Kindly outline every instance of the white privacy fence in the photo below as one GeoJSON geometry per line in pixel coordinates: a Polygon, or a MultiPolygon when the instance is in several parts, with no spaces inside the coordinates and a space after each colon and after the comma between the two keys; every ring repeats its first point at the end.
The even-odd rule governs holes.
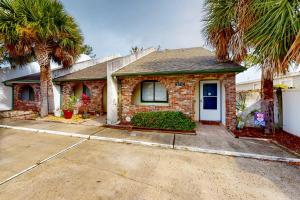
{"type": "Polygon", "coordinates": [[[282,97],[283,103],[283,130],[292,134],[296,135],[300,137],[300,90],[298,89],[290,89],[288,90],[284,90],[283,93],[282,97]]]}

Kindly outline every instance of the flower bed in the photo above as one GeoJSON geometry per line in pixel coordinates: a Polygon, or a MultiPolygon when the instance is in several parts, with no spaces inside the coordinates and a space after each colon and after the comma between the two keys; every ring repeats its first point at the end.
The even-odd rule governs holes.
{"type": "Polygon", "coordinates": [[[50,115],[44,118],[39,118],[36,120],[47,121],[58,122],[67,123],[71,123],[78,124],[82,123],[86,121],[86,119],[84,119],[83,120],[82,115],[73,115],[71,119],[66,119],[63,117],[58,117],[50,115]]]}

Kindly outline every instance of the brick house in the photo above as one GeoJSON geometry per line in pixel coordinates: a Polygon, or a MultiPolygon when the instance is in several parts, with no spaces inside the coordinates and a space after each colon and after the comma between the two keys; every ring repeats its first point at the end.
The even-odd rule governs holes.
{"type": "MultiPolygon", "coordinates": [[[[181,111],[187,116],[196,121],[200,121],[210,123],[223,123],[229,130],[234,130],[236,126],[236,88],[235,77],[237,73],[245,70],[244,67],[232,62],[221,63],[217,61],[213,53],[203,48],[195,48],[179,49],[159,51],[152,48],[130,55],[111,59],[104,62],[91,65],[83,69],[60,76],[56,76],[53,80],[55,92],[59,95],[59,107],[61,107],[67,98],[73,95],[80,97],[83,92],[91,97],[91,103],[89,111],[102,114],[107,112],[107,124],[129,123],[133,115],[138,112],[155,111],[181,111]]],[[[28,76],[6,81],[5,84],[13,86],[14,96],[14,109],[19,110],[39,110],[40,101],[39,86],[39,74],[34,74],[28,76]]]]}
{"type": "MultiPolygon", "coordinates": [[[[232,62],[223,63],[217,62],[215,56],[209,51],[203,48],[191,48],[187,49],[180,49],[159,51],[155,51],[138,59],[135,61],[112,72],[112,79],[116,79],[118,91],[117,95],[118,103],[118,117],[121,122],[126,123],[130,122],[132,116],[137,112],[158,111],[180,111],[195,121],[200,121],[210,123],[223,123],[229,130],[234,130],[236,126],[236,90],[235,77],[237,73],[243,71],[245,68],[232,62]]],[[[108,115],[108,123],[110,120],[110,115],[108,115]]]]}

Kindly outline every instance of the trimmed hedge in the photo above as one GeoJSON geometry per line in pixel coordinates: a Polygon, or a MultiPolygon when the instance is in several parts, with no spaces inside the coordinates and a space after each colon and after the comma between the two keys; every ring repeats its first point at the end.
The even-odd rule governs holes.
{"type": "Polygon", "coordinates": [[[133,116],[132,121],[131,121],[134,126],[148,128],[162,129],[171,130],[183,130],[188,131],[192,130],[196,127],[196,123],[187,117],[181,112],[175,111],[159,111],[155,112],[141,112],[137,113],[133,116]]]}

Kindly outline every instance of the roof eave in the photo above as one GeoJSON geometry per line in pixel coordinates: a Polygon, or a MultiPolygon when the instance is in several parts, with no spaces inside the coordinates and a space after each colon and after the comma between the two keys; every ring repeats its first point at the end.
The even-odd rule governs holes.
{"type": "Polygon", "coordinates": [[[38,80],[21,80],[19,81],[3,81],[4,85],[9,86],[13,85],[11,84],[15,84],[28,83],[26,84],[31,83],[40,83],[40,81],[38,80]]]}
{"type": "Polygon", "coordinates": [[[117,73],[113,73],[113,76],[121,77],[124,76],[131,76],[150,75],[167,75],[186,74],[198,74],[217,73],[228,73],[235,72],[237,73],[242,72],[247,69],[243,67],[239,67],[241,68],[235,68],[221,69],[215,70],[217,69],[209,70],[188,70],[174,71],[170,71],[152,72],[146,72],[128,73],[123,73],[121,72],[117,73]]]}

